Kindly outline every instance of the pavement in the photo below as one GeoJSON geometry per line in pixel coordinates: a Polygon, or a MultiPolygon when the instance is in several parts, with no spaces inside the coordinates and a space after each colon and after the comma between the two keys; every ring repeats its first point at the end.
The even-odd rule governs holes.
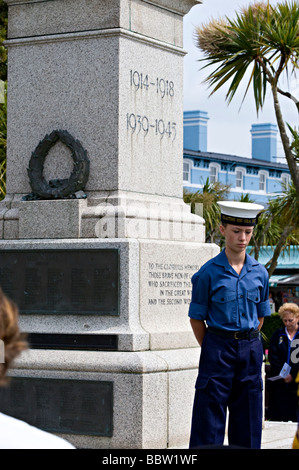
{"type": "Polygon", "coordinates": [[[297,427],[297,424],[293,422],[277,422],[265,421],[264,426],[262,437],[262,449],[292,449],[292,446],[297,427]]]}
{"type": "MultiPolygon", "coordinates": [[[[279,422],[265,421],[262,434],[262,442],[261,449],[275,449],[282,450],[280,449],[292,450],[293,442],[297,428],[297,423],[293,422],[279,422]]],[[[227,433],[224,440],[224,445],[227,446],[228,444],[227,433]]],[[[181,449],[185,449],[189,447],[183,446],[177,448],[181,449]]]]}
{"type": "MultiPolygon", "coordinates": [[[[297,424],[293,422],[279,422],[265,421],[262,436],[262,442],[261,449],[292,449],[292,446],[297,427],[297,424]]],[[[227,436],[225,439],[225,444],[227,444],[227,436]]]]}

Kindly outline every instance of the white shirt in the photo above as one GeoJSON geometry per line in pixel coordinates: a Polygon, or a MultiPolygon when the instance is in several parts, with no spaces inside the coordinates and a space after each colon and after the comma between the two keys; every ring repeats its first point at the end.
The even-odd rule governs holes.
{"type": "Polygon", "coordinates": [[[25,422],[0,413],[0,449],[76,449],[70,443],[63,439],[52,434],[48,433],[30,425],[25,422]]]}

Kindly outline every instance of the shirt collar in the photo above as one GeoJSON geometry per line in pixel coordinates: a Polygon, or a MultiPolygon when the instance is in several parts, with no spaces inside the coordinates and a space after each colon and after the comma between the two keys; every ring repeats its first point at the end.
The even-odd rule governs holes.
{"type": "MultiPolygon", "coordinates": [[[[224,248],[216,257],[214,260],[214,263],[220,266],[222,266],[228,271],[232,271],[232,268],[229,263],[224,248]]],[[[244,266],[246,269],[246,271],[251,271],[253,266],[260,264],[252,257],[246,253],[245,255],[245,259],[244,266]]]]}

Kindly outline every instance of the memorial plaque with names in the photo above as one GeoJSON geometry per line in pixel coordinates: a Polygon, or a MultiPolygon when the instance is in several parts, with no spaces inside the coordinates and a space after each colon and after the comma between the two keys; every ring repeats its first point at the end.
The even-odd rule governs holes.
{"type": "Polygon", "coordinates": [[[100,250],[27,250],[21,251],[13,250],[0,250],[0,285],[5,293],[16,302],[22,314],[80,314],[119,315],[119,254],[117,249],[104,249],[100,250]]]}
{"type": "Polygon", "coordinates": [[[24,421],[45,431],[59,433],[79,434],[111,437],[113,430],[113,382],[97,381],[85,381],[65,379],[33,378],[19,378],[13,378],[8,388],[0,388],[0,412],[24,421]]]}

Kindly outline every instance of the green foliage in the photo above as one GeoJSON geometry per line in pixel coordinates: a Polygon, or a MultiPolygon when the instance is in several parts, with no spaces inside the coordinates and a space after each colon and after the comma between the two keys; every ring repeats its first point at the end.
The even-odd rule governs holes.
{"type": "Polygon", "coordinates": [[[299,4],[297,0],[278,2],[275,6],[271,6],[269,1],[261,1],[247,7],[232,21],[228,18],[212,21],[202,27],[198,27],[196,31],[197,45],[203,51],[206,64],[204,68],[212,66],[213,70],[205,80],[212,89],[211,95],[224,85],[229,87],[225,98],[229,103],[243,84],[247,84],[243,99],[252,85],[257,114],[263,107],[267,90],[271,91],[276,119],[285,155],[295,187],[299,199],[299,170],[287,134],[286,126],[284,122],[278,96],[281,95],[291,100],[299,112],[299,100],[288,91],[281,89],[281,78],[285,75],[289,77],[296,76],[299,66],[299,4]]]}
{"type": "Polygon", "coordinates": [[[8,83],[4,82],[4,101],[2,104],[0,101],[0,162],[2,162],[7,159],[6,158],[6,150],[7,128],[7,84],[8,83]]]}
{"type": "Polygon", "coordinates": [[[288,127],[291,133],[293,140],[292,145],[291,143],[291,148],[293,152],[295,158],[298,164],[299,164],[299,133],[297,129],[296,128],[292,128],[288,123],[288,127]]]}
{"type": "MultiPolygon", "coordinates": [[[[296,191],[292,182],[281,194],[269,201],[266,210],[261,213],[253,233],[250,244],[252,248],[249,254],[258,260],[260,250],[262,246],[270,246],[275,247],[280,244],[280,250],[278,254],[288,249],[290,245],[299,245],[299,231],[297,222],[299,219],[299,206],[296,191]],[[283,233],[289,227],[288,236],[282,240],[283,233]]],[[[224,185],[218,182],[210,184],[208,178],[202,189],[192,193],[184,189],[184,202],[191,204],[191,212],[195,213],[195,204],[199,203],[203,204],[203,216],[206,226],[206,243],[217,243],[222,249],[224,245],[224,240],[219,231],[220,219],[220,209],[216,201],[227,199],[230,188],[230,185],[224,185]]],[[[242,194],[238,200],[241,202],[255,202],[248,194],[242,194]]],[[[265,268],[275,269],[271,259],[265,268]]]]}
{"type": "Polygon", "coordinates": [[[264,322],[261,330],[264,342],[264,348],[267,349],[269,348],[269,344],[271,337],[276,330],[282,327],[283,327],[283,323],[278,313],[274,313],[270,316],[264,318],[264,322]]]}
{"type": "Polygon", "coordinates": [[[240,197],[239,202],[254,203],[256,202],[250,197],[250,195],[248,193],[244,194],[242,193],[240,197]]]}
{"type": "Polygon", "coordinates": [[[7,127],[6,120],[7,122],[7,94],[6,96],[7,84],[6,82],[7,78],[7,51],[3,43],[6,38],[7,34],[8,12],[8,8],[6,3],[2,0],[0,0],[0,79],[4,85],[5,88],[4,93],[4,103],[0,103],[0,200],[4,199],[6,192],[6,149],[7,127]]]}
{"type": "Polygon", "coordinates": [[[7,50],[3,44],[3,42],[6,38],[7,34],[8,12],[8,8],[6,3],[2,0],[0,0],[0,79],[4,81],[8,80],[7,79],[7,50]]]}
{"type": "Polygon", "coordinates": [[[0,201],[4,198],[6,194],[6,151],[7,129],[7,94],[6,92],[7,88],[7,84],[5,81],[4,88],[4,103],[0,103],[0,201]]]}
{"type": "Polygon", "coordinates": [[[191,212],[194,213],[195,205],[197,203],[203,204],[203,217],[205,221],[206,231],[206,241],[210,243],[218,242],[221,246],[221,235],[219,231],[220,219],[220,208],[217,201],[226,199],[231,186],[222,184],[218,182],[212,183],[209,182],[209,177],[205,182],[202,189],[192,193],[184,189],[184,202],[191,205],[191,212]]]}
{"type": "MultiPolygon", "coordinates": [[[[260,245],[275,246],[279,240],[282,232],[286,226],[291,225],[295,228],[299,219],[299,206],[296,191],[293,183],[291,182],[288,187],[284,187],[282,193],[269,201],[266,210],[261,215],[258,220],[259,221],[254,241],[260,245]]],[[[296,229],[290,233],[290,239],[288,240],[288,244],[298,244],[299,242],[298,236],[296,242],[296,229]]]]}
{"type": "Polygon", "coordinates": [[[289,2],[285,1],[273,7],[267,2],[258,2],[246,8],[232,20],[228,18],[217,21],[213,20],[203,27],[197,28],[197,40],[198,46],[205,54],[204,61],[208,61],[205,67],[217,66],[215,70],[207,77],[206,81],[212,89],[212,94],[225,84],[229,84],[226,98],[230,103],[249,69],[249,78],[243,101],[252,83],[257,112],[263,107],[266,94],[267,82],[276,86],[281,73],[288,70],[291,75],[298,68],[299,48],[299,12],[298,3],[294,1],[289,2]]]}

